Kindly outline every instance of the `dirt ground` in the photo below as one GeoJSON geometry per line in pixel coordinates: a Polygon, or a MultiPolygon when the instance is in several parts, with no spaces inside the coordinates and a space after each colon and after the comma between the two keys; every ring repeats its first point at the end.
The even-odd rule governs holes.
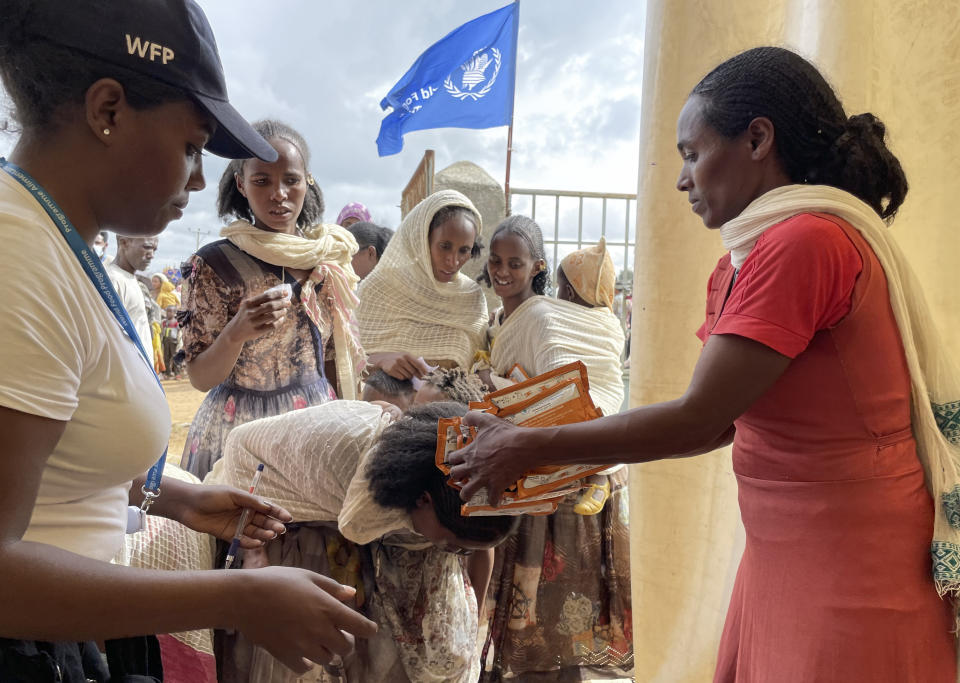
{"type": "Polygon", "coordinates": [[[171,435],[168,450],[168,461],[175,464],[179,464],[187,434],[193,418],[203,399],[206,394],[193,388],[187,379],[181,380],[166,380],[162,382],[170,409],[172,424],[171,435]]]}

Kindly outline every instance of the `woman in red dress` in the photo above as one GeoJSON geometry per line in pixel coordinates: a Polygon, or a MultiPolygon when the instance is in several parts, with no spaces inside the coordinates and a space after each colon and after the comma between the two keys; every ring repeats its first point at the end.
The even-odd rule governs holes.
{"type": "Polygon", "coordinates": [[[546,464],[619,461],[632,463],[705,453],[731,441],[746,543],[720,646],[715,682],[788,683],[843,681],[954,683],[956,674],[952,602],[937,595],[956,589],[958,546],[949,503],[956,498],[958,433],[939,430],[959,408],[960,391],[944,401],[941,349],[923,318],[926,306],[907,266],[884,231],[908,192],[905,174],[884,142],[885,127],[871,113],[848,118],[832,89],[812,65],[787,49],[755,48],[720,64],[695,87],[678,117],[678,145],[683,164],[677,184],[708,228],[718,228],[728,250],[709,280],[706,319],[698,334],[705,346],[683,397],[582,424],[526,431],[480,413],[467,420],[481,429],[477,441],[455,455],[454,477],[468,481],[461,494],[466,498],[482,487],[497,493],[524,471],[546,464]],[[935,507],[929,490],[946,495],[942,510],[935,507]]]}

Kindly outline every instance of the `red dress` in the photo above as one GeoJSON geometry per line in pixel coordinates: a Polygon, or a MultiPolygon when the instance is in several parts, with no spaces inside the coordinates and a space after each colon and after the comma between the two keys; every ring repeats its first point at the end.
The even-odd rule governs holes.
{"type": "Polygon", "coordinates": [[[735,334],[755,340],[793,359],[778,381],[736,421],[733,462],[746,541],[720,645],[714,683],[808,683],[814,681],[889,683],[955,683],[956,666],[951,609],[937,594],[932,580],[930,550],[934,511],[911,432],[909,375],[882,268],[872,251],[855,229],[834,216],[801,214],[770,228],[760,237],[731,289],[734,271],[725,255],[710,278],[706,322],[697,334],[705,342],[709,334],[735,334]]]}

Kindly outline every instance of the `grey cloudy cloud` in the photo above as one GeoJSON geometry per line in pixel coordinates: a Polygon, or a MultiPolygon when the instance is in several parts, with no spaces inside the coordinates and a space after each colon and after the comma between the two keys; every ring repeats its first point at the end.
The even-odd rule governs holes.
{"type": "MultiPolygon", "coordinates": [[[[217,37],[232,103],[249,119],[278,118],[300,130],[312,148],[311,171],[326,195],[326,220],[332,221],[345,203],[359,200],[368,206],[376,222],[395,228],[400,222],[399,195],[426,149],[435,149],[438,170],[460,160],[474,161],[503,183],[507,128],[474,130],[438,129],[406,134],[403,152],[390,157],[378,158],[375,142],[383,115],[378,103],[424,49],[464,22],[505,5],[505,0],[408,0],[360,0],[342,3],[290,0],[281,4],[244,0],[201,0],[217,37]]],[[[518,187],[619,192],[636,192],[645,3],[626,0],[587,3],[580,0],[525,0],[521,3],[511,184],[518,187]]],[[[222,222],[215,214],[216,187],[226,163],[214,156],[204,157],[207,189],[194,194],[182,220],[170,225],[161,237],[155,266],[175,265],[190,255],[199,243],[215,240],[222,222]]],[[[0,137],[0,152],[8,152],[13,140],[0,137]]],[[[514,209],[523,211],[523,200],[514,209]]]]}

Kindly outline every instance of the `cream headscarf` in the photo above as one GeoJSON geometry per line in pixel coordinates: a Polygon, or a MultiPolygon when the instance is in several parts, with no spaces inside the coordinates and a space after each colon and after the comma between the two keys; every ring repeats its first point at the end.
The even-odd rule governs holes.
{"type": "Polygon", "coordinates": [[[333,331],[340,398],[353,399],[358,398],[358,377],[365,364],[365,355],[359,343],[354,315],[357,301],[354,291],[359,280],[352,269],[351,260],[359,247],[351,233],[337,225],[319,224],[304,229],[303,236],[260,230],[242,218],[223,228],[220,234],[242,250],[271,265],[311,271],[307,284],[302,288],[301,299],[307,314],[326,338],[329,332],[319,310],[320,305],[327,309],[333,322],[333,331]]]}
{"type": "Polygon", "coordinates": [[[560,264],[563,274],[579,296],[592,306],[605,306],[612,309],[614,300],[616,275],[614,265],[605,245],[605,238],[601,237],[598,244],[575,251],[565,257],[560,264]]]}
{"type": "Polygon", "coordinates": [[[487,321],[486,302],[479,284],[459,272],[451,283],[441,283],[434,278],[430,255],[428,233],[433,216],[442,208],[448,206],[463,206],[474,214],[478,235],[483,228],[479,213],[467,197],[453,190],[444,190],[433,194],[422,201],[408,214],[391,240],[378,264],[361,285],[361,299],[357,316],[362,344],[368,354],[379,352],[405,352],[434,361],[450,360],[460,367],[469,368],[475,352],[483,346],[487,321]]]}
{"type": "Polygon", "coordinates": [[[798,214],[816,212],[838,216],[858,230],[876,254],[886,276],[891,305],[900,333],[910,373],[912,393],[912,426],[919,458],[926,474],[926,485],[937,504],[931,551],[933,556],[933,578],[941,596],[949,594],[956,604],[960,593],[960,377],[939,336],[920,285],[906,259],[879,216],[866,204],[845,191],[822,185],[791,185],[775,189],[754,200],[740,215],[722,226],[721,237],[735,267],[743,264],[760,235],[768,228],[798,214]]]}

